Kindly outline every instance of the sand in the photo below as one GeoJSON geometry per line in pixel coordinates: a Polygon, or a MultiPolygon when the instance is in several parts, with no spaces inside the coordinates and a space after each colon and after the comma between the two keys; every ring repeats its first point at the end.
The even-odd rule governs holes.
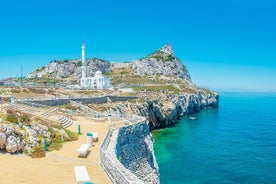
{"type": "Polygon", "coordinates": [[[59,184],[75,184],[76,182],[74,171],[74,166],[86,166],[87,170],[92,182],[102,184],[107,184],[112,183],[100,165],[100,145],[106,134],[109,124],[106,122],[95,122],[82,117],[75,117],[74,124],[69,129],[77,133],[79,123],[80,125],[82,134],[77,141],[69,142],[64,144],[62,149],[58,151],[48,152],[44,158],[34,159],[24,155],[18,155],[0,154],[0,159],[1,163],[0,170],[0,184],[16,183],[17,184],[26,183],[35,184],[33,183],[46,184],[52,183],[59,184]],[[89,132],[98,132],[99,142],[93,142],[93,146],[89,148],[89,153],[86,158],[80,157],[76,150],[82,145],[87,142],[86,133],[89,132]]]}

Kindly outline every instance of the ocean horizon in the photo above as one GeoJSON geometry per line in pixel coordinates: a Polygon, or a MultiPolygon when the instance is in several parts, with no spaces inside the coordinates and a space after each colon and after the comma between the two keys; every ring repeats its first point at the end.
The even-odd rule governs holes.
{"type": "Polygon", "coordinates": [[[248,183],[253,184],[257,183],[276,184],[276,93],[220,93],[219,109],[214,109],[204,110],[200,113],[181,118],[179,122],[176,126],[154,131],[153,133],[155,140],[154,147],[157,160],[160,170],[160,174],[161,184],[167,184],[171,183],[175,184],[220,183],[228,184],[237,183],[248,183]]]}

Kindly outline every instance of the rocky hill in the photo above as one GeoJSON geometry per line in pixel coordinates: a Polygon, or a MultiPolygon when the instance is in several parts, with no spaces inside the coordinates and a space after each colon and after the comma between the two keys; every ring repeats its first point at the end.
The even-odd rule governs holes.
{"type": "Polygon", "coordinates": [[[138,60],[132,62],[131,67],[137,75],[144,75],[142,76],[149,75],[173,76],[182,79],[190,79],[190,75],[188,71],[178,58],[175,55],[172,47],[170,44],[166,44],[166,45],[156,51],[145,58],[138,60]]]}
{"type": "MultiPolygon", "coordinates": [[[[149,120],[151,130],[164,127],[169,126],[177,122],[180,117],[198,112],[203,109],[214,108],[218,107],[219,97],[217,93],[202,88],[194,84],[191,80],[190,74],[184,65],[176,56],[171,45],[167,44],[146,57],[141,59],[123,63],[115,62],[110,62],[98,59],[87,59],[87,76],[93,76],[94,72],[98,70],[102,71],[104,75],[110,77],[112,85],[116,87],[128,87],[134,89],[133,93],[124,95],[133,95],[139,98],[130,102],[113,103],[109,103],[96,106],[92,105],[93,108],[112,110],[122,114],[132,113],[144,116],[149,120]]],[[[62,80],[68,78],[80,79],[81,71],[81,60],[70,60],[66,61],[53,61],[46,66],[38,69],[30,74],[28,78],[48,76],[62,80]]]]}
{"type": "MultiPolygon", "coordinates": [[[[77,80],[81,78],[81,68],[82,64],[81,59],[76,59],[78,60],[56,60],[52,61],[48,64],[45,66],[38,68],[34,71],[29,74],[27,78],[39,78],[48,77],[58,79],[64,79],[69,78],[77,80]]],[[[87,59],[86,61],[87,69],[86,71],[88,76],[92,76],[98,70],[102,71],[104,73],[110,71],[111,71],[111,63],[104,60],[96,59],[98,58],[95,58],[91,59],[87,59]]]]}
{"type": "MultiPolygon", "coordinates": [[[[103,60],[94,58],[86,60],[86,76],[93,76],[96,71],[99,70],[105,75],[110,77],[113,84],[123,84],[148,83],[163,83],[166,81],[175,81],[173,82],[184,80],[182,79],[190,80],[190,74],[180,60],[176,57],[170,44],[166,44],[166,45],[144,58],[125,63],[115,62],[110,62],[103,60]],[[139,79],[147,77],[145,81],[139,79]]],[[[34,71],[29,74],[27,78],[48,78],[48,77],[61,80],[71,78],[69,79],[79,80],[81,77],[81,66],[82,64],[80,58],[75,60],[59,60],[52,61],[45,66],[38,68],[34,71]]]]}

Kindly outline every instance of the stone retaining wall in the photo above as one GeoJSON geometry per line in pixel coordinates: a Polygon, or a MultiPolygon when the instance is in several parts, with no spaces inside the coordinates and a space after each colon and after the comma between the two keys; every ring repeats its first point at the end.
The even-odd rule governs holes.
{"type": "Polygon", "coordinates": [[[144,119],[145,120],[132,124],[120,124],[114,125],[109,127],[109,130],[101,146],[100,153],[101,151],[101,164],[113,183],[124,184],[132,184],[153,183],[160,184],[159,175],[159,169],[155,157],[153,149],[153,140],[151,136],[149,131],[148,122],[144,119]]]}
{"type": "Polygon", "coordinates": [[[70,103],[71,99],[73,101],[80,102],[84,104],[94,103],[95,104],[102,104],[107,102],[109,98],[112,102],[121,101],[125,101],[133,99],[135,99],[138,97],[128,96],[100,96],[102,97],[98,97],[80,98],[61,99],[45,100],[35,100],[31,101],[32,103],[49,106],[59,106],[64,105],[70,103]]]}

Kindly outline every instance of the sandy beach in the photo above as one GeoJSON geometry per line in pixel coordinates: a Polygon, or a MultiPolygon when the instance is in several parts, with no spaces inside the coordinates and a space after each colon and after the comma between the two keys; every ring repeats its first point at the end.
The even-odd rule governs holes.
{"type": "Polygon", "coordinates": [[[74,166],[86,166],[87,170],[92,182],[96,183],[107,184],[112,183],[100,165],[100,145],[107,131],[109,123],[105,122],[104,123],[91,121],[83,117],[75,117],[74,124],[69,129],[77,133],[78,125],[81,125],[81,135],[79,136],[79,140],[71,142],[65,143],[62,149],[58,151],[48,152],[44,158],[34,159],[25,155],[18,155],[0,154],[1,165],[0,172],[0,180],[2,184],[15,183],[34,183],[47,184],[51,183],[60,184],[75,184],[76,182],[74,171],[74,166]],[[83,144],[87,142],[86,133],[88,132],[97,132],[99,140],[98,142],[93,142],[93,146],[89,148],[89,153],[86,158],[80,157],[76,150],[83,144]]]}

